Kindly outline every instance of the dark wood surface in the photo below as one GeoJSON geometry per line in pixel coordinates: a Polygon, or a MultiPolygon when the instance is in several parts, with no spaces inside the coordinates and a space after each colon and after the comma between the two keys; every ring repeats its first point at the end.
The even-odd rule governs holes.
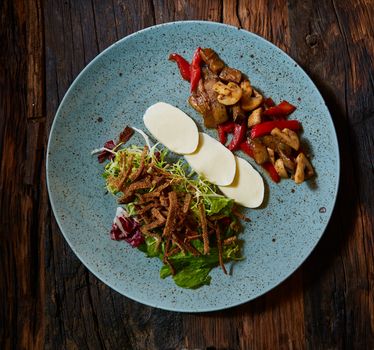
{"type": "Polygon", "coordinates": [[[374,106],[373,89],[374,1],[370,0],[284,0],[220,1],[74,0],[0,0],[0,204],[0,349],[305,349],[374,349],[374,167],[374,106]],[[141,305],[118,294],[95,278],[74,255],[60,233],[48,202],[45,179],[45,156],[48,133],[57,108],[66,90],[82,68],[100,52],[117,40],[140,29],[159,23],[185,19],[199,19],[228,23],[257,33],[274,43],[291,55],[310,75],[321,91],[331,112],[337,130],[341,151],[341,181],[337,205],[325,235],[307,261],[287,280],[271,292],[245,305],[224,311],[205,314],[183,314],[164,311],[141,305]]]}

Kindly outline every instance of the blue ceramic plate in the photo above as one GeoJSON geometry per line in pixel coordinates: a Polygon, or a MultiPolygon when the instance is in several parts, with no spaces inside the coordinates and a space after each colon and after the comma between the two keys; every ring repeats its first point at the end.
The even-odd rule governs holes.
{"type": "MultiPolygon", "coordinates": [[[[49,138],[47,162],[47,179],[51,204],[61,231],[75,253],[93,274],[115,290],[132,299],[148,305],[169,310],[189,312],[213,311],[230,307],[252,300],[278,285],[297,269],[312,251],[323,234],[333,210],[339,183],[339,156],[337,140],[331,117],[319,92],[308,76],[289,56],[267,41],[256,35],[230,26],[208,22],[191,21],[163,24],[140,31],[117,42],[94,59],[79,75],[66,94],[57,112],[49,138]],[[307,141],[313,157],[312,161],[318,175],[314,181],[296,185],[290,179],[276,185],[264,174],[268,194],[266,204],[263,208],[246,212],[252,221],[246,225],[243,235],[245,260],[232,266],[232,274],[226,277],[218,267],[212,272],[212,284],[196,290],[185,290],[175,286],[171,278],[163,280],[159,279],[160,260],[146,258],[143,253],[123,242],[112,241],[108,236],[116,207],[116,200],[110,195],[105,194],[104,181],[101,175],[104,168],[90,152],[114,137],[128,124],[145,130],[141,117],[147,107],[158,101],[164,101],[177,106],[193,117],[202,130],[202,119],[188,104],[189,84],[182,80],[175,64],[167,60],[170,53],[177,52],[190,59],[197,46],[214,48],[228,65],[239,69],[249,76],[252,84],[276,101],[286,99],[298,107],[293,117],[300,120],[304,127],[303,138],[307,141]]],[[[143,141],[136,136],[132,141],[141,145],[143,141]]]]}

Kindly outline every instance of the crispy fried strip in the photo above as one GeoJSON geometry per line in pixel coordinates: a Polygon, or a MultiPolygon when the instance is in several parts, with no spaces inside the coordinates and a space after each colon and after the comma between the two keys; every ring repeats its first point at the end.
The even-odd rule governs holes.
{"type": "Polygon", "coordinates": [[[165,218],[157,208],[152,208],[151,212],[154,217],[158,220],[165,222],[166,219],[165,218]]]}
{"type": "Polygon", "coordinates": [[[128,190],[129,189],[125,190],[122,196],[118,199],[118,203],[121,204],[125,204],[131,202],[133,198],[134,194],[134,192],[130,191],[128,190]]]}
{"type": "Polygon", "coordinates": [[[195,256],[199,256],[201,255],[199,251],[188,242],[181,240],[178,236],[174,235],[173,236],[174,242],[177,244],[181,245],[183,248],[183,249],[188,251],[195,256]]]}
{"type": "Polygon", "coordinates": [[[141,215],[148,211],[148,210],[152,210],[150,209],[154,208],[155,204],[153,203],[149,203],[151,204],[148,204],[144,206],[139,209],[137,209],[136,213],[139,215],[141,215]]]}
{"type": "Polygon", "coordinates": [[[169,206],[169,202],[168,198],[167,198],[164,196],[160,196],[160,202],[162,206],[168,208],[169,206]]]}
{"type": "Polygon", "coordinates": [[[185,195],[185,199],[182,211],[185,214],[187,214],[188,210],[189,210],[192,198],[191,194],[189,193],[188,193],[185,195]]]}
{"type": "Polygon", "coordinates": [[[215,227],[216,236],[217,240],[218,252],[219,259],[219,263],[224,273],[227,274],[227,271],[224,264],[223,260],[222,251],[222,246],[220,229],[218,224],[216,224],[215,227]]]}
{"type": "Polygon", "coordinates": [[[147,155],[148,151],[148,147],[146,146],[144,146],[144,148],[142,152],[141,157],[140,165],[136,172],[132,174],[131,173],[130,180],[135,182],[142,173],[144,169],[145,165],[144,163],[146,155],[147,155]]]}
{"type": "Polygon", "coordinates": [[[154,189],[156,190],[153,191],[160,193],[169,186],[170,186],[171,182],[170,180],[169,182],[167,182],[161,185],[154,189]]]}
{"type": "Polygon", "coordinates": [[[232,236],[228,238],[223,241],[223,245],[227,245],[231,244],[231,243],[236,241],[237,240],[237,236],[232,236]]]}
{"type": "Polygon", "coordinates": [[[199,210],[199,214],[201,223],[202,230],[202,234],[204,246],[204,255],[209,254],[209,240],[207,226],[207,222],[205,214],[205,207],[203,202],[201,201],[198,206],[199,210]]]}
{"type": "Polygon", "coordinates": [[[169,256],[172,256],[176,254],[180,251],[181,251],[181,247],[177,245],[177,246],[172,249],[169,254],[171,255],[169,256]]]}
{"type": "Polygon", "coordinates": [[[163,236],[169,237],[168,236],[170,235],[171,231],[175,225],[177,211],[178,209],[177,194],[175,191],[171,191],[168,195],[169,201],[169,205],[167,219],[166,224],[163,231],[163,236]]]}
{"type": "Polygon", "coordinates": [[[239,212],[235,206],[232,209],[232,213],[238,218],[246,222],[250,222],[251,220],[244,215],[240,212],[239,212]]]}
{"type": "Polygon", "coordinates": [[[162,220],[157,220],[145,225],[141,228],[142,233],[144,229],[144,231],[146,231],[159,227],[164,224],[165,220],[161,221],[162,220]]]}
{"type": "Polygon", "coordinates": [[[167,257],[165,258],[164,259],[164,263],[166,263],[169,267],[171,271],[171,274],[174,276],[176,272],[175,269],[171,263],[168,259],[167,257]]]}
{"type": "Polygon", "coordinates": [[[134,182],[130,185],[129,184],[128,191],[132,192],[141,189],[147,189],[151,187],[152,185],[149,177],[145,178],[138,181],[134,182]]]}
{"type": "Polygon", "coordinates": [[[213,215],[209,216],[209,219],[212,221],[216,221],[227,217],[227,215],[223,214],[219,214],[217,215],[213,215]]]}
{"type": "Polygon", "coordinates": [[[119,183],[118,188],[122,193],[124,185],[128,178],[130,173],[131,173],[132,169],[132,164],[134,156],[135,155],[131,154],[128,159],[126,159],[127,168],[122,177],[120,182],[119,183]]]}

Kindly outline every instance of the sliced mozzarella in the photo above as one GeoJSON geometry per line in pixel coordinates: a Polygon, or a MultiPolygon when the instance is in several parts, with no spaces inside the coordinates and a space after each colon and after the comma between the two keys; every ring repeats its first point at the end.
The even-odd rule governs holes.
{"type": "Polygon", "coordinates": [[[231,185],[227,186],[219,186],[220,190],[229,198],[233,199],[237,203],[246,207],[251,208],[255,208],[261,205],[263,201],[264,195],[264,183],[262,178],[260,174],[245,160],[239,157],[235,157],[236,161],[236,174],[234,179],[231,185]]]}
{"type": "Polygon", "coordinates": [[[191,167],[193,169],[199,174],[205,177],[209,181],[217,185],[230,185],[235,177],[236,167],[235,159],[233,153],[215,139],[204,133],[199,133],[199,143],[198,147],[194,153],[185,156],[185,158],[191,167]]]}
{"type": "Polygon", "coordinates": [[[156,139],[173,152],[180,154],[189,154],[194,152],[198,146],[199,138],[197,127],[193,119],[178,108],[163,102],[158,102],[147,109],[144,115],[143,120],[146,127],[149,131],[156,139]]]}

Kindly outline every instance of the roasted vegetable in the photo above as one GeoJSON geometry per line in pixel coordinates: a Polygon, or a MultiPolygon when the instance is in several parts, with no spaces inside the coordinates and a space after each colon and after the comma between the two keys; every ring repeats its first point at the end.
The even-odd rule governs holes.
{"type": "Polygon", "coordinates": [[[264,122],[260,124],[254,126],[251,131],[251,138],[254,138],[262,136],[271,133],[271,131],[275,128],[277,128],[282,129],[287,128],[291,130],[298,130],[301,128],[301,124],[296,120],[276,120],[278,121],[274,121],[264,122]]]}
{"type": "Polygon", "coordinates": [[[213,85],[213,90],[218,93],[218,97],[217,98],[220,103],[227,106],[236,104],[240,99],[242,96],[242,90],[237,84],[230,82],[227,85],[219,81],[213,85]]]}
{"type": "Polygon", "coordinates": [[[208,66],[209,69],[214,73],[218,73],[225,67],[225,63],[223,62],[215,51],[210,48],[205,48],[200,51],[200,55],[203,60],[208,66]]]}
{"type": "Polygon", "coordinates": [[[253,158],[255,159],[256,163],[261,165],[268,161],[269,161],[269,156],[266,147],[262,144],[260,140],[253,139],[255,140],[249,140],[249,143],[253,152],[253,158]]]}
{"type": "Polygon", "coordinates": [[[242,76],[242,75],[241,71],[233,68],[227,67],[224,67],[219,76],[220,79],[226,82],[233,82],[239,84],[241,80],[242,76]]]}
{"type": "Polygon", "coordinates": [[[202,61],[200,54],[201,49],[199,46],[194,53],[190,69],[191,71],[190,75],[191,77],[191,92],[195,91],[198,85],[201,75],[201,59],[202,61]]]}
{"type": "Polygon", "coordinates": [[[251,96],[245,95],[245,96],[241,101],[241,106],[243,110],[247,111],[251,111],[258,108],[263,102],[263,96],[258,92],[254,89],[252,87],[253,95],[255,96],[251,96]]]}
{"type": "Polygon", "coordinates": [[[295,183],[298,184],[302,183],[304,180],[309,178],[314,175],[314,171],[312,165],[304,154],[305,153],[299,153],[299,154],[296,159],[296,165],[297,163],[294,179],[295,183]]]}
{"type": "Polygon", "coordinates": [[[274,166],[277,172],[281,178],[288,178],[288,174],[284,165],[284,164],[283,160],[279,158],[275,161],[274,166]]]}
{"type": "Polygon", "coordinates": [[[261,115],[262,117],[262,107],[260,107],[256,109],[249,115],[248,120],[248,127],[251,127],[255,125],[260,124],[262,120],[261,115]]]}
{"type": "Polygon", "coordinates": [[[234,121],[234,122],[239,123],[246,121],[246,115],[245,113],[240,106],[238,102],[237,104],[233,105],[232,108],[232,117],[234,121]]]}
{"type": "Polygon", "coordinates": [[[285,128],[281,131],[279,128],[275,128],[271,131],[271,135],[276,136],[280,139],[282,140],[282,142],[288,145],[297,151],[300,147],[300,143],[298,135],[293,131],[287,128],[285,128]]]}
{"type": "Polygon", "coordinates": [[[286,117],[290,114],[295,111],[296,107],[286,101],[282,101],[281,103],[276,106],[272,106],[268,109],[264,111],[264,115],[267,116],[277,119],[286,117]]]}
{"type": "Polygon", "coordinates": [[[190,81],[191,79],[190,65],[188,61],[184,59],[181,55],[174,53],[169,55],[169,60],[174,61],[177,63],[181,75],[186,81],[190,81]]]}

